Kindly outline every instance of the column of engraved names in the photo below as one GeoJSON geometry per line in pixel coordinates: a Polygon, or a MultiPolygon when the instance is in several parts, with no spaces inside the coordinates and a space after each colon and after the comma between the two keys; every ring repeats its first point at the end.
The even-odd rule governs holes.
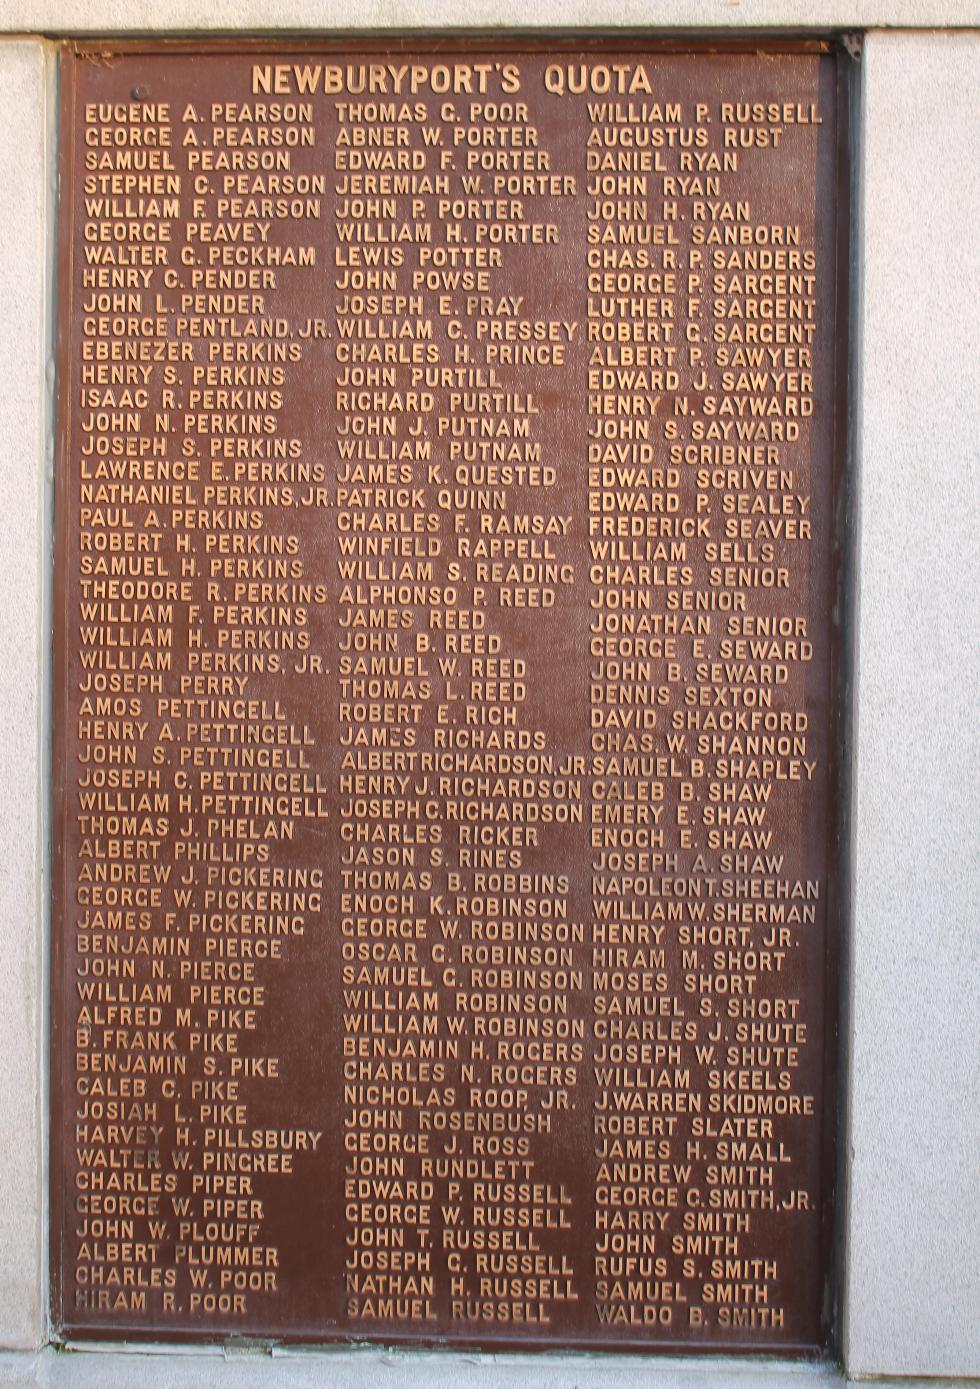
{"type": "Polygon", "coordinates": [[[158,400],[162,370],[154,359],[178,360],[157,295],[171,258],[174,227],[181,213],[182,182],[174,157],[174,123],[168,103],[89,103],[83,109],[82,130],[90,154],[75,213],[85,226],[85,249],[73,268],[71,291],[80,309],[77,367],[70,385],[79,407],[68,460],[71,505],[78,520],[71,551],[78,596],[67,617],[78,646],[78,662],[69,669],[70,818],[77,833],[77,852],[68,866],[67,898],[73,927],[69,965],[73,1088],[70,1216],[65,1233],[65,1304],[70,1316],[159,1313],[173,1308],[175,1279],[165,1245],[170,1231],[168,1198],[176,1179],[165,1163],[165,1134],[174,1132],[176,1084],[187,1064],[173,1024],[174,972],[187,947],[169,933],[161,917],[173,901],[166,842],[176,807],[157,741],[153,706],[173,677],[175,634],[191,590],[177,572],[166,530],[172,506],[179,505],[197,469],[174,459],[158,400]]]}
{"type": "Polygon", "coordinates": [[[810,736],[810,709],[817,703],[806,670],[814,658],[811,465],[817,287],[813,204],[801,207],[786,171],[813,161],[820,115],[816,101],[762,101],[751,89],[711,102],[712,142],[688,177],[664,178],[664,191],[692,227],[687,276],[691,380],[668,431],[671,458],[693,482],[696,511],[711,518],[696,606],[713,611],[711,635],[698,651],[681,707],[670,713],[676,746],[700,765],[691,874],[702,878],[703,917],[681,940],[685,991],[712,1025],[699,1083],[705,1097],[693,1130],[702,1165],[696,1195],[708,1215],[685,1240],[706,1324],[743,1333],[795,1332],[782,1301],[790,1291],[792,1248],[813,1239],[818,1174],[813,1063],[802,1008],[803,981],[809,979],[811,1016],[818,1016],[823,883],[808,871],[808,837],[817,832],[819,785],[826,775],[810,736]]]}
{"type": "MultiPolygon", "coordinates": [[[[772,785],[741,784],[813,775],[805,759],[806,712],[792,706],[765,718],[766,726],[797,734],[795,772],[771,759],[748,763],[715,755],[745,749],[686,731],[736,726],[705,707],[772,707],[766,682],[788,682],[791,665],[813,655],[800,614],[719,617],[748,609],[745,590],[795,586],[806,594],[806,551],[774,567],[772,544],[758,551],[728,543],[752,523],[724,518],[777,513],[776,537],[809,540],[808,499],[719,498],[711,490],[765,488],[775,473],[698,468],[737,455],[732,445],[680,445],[676,440],[797,440],[800,431],[781,417],[808,414],[809,375],[711,375],[704,340],[724,341],[715,323],[704,326],[706,289],[722,289],[708,270],[709,221],[750,220],[749,203],[737,197],[741,149],[761,146],[772,158],[780,134],[719,131],[734,103],[656,100],[649,76],[636,87],[645,100],[589,102],[589,315],[602,344],[590,357],[590,549],[599,610],[593,647],[593,752],[593,854],[597,1104],[597,1315],[612,1324],[770,1331],[784,1327],[768,1240],[751,1210],[777,1210],[772,1163],[792,1161],[784,1132],[742,1114],[763,1112],[751,1097],[733,1103],[717,1091],[792,1086],[798,1050],[732,1046],[757,1040],[753,1026],[721,1019],[764,1016],[802,1043],[806,1032],[775,979],[794,937],[750,930],[761,909],[709,900],[810,895],[816,885],[777,879],[787,857],[715,851],[772,846],[774,831],[719,830],[720,822],[762,821],[772,785]],[[728,638],[789,635],[787,650],[728,638]],[[716,802],[751,799],[753,807],[717,807],[716,802]],[[774,663],[752,662],[764,646],[774,663]],[[711,418],[752,416],[751,424],[711,418]]],[[[812,275],[774,290],[811,296],[808,307],[771,308],[769,281],[732,277],[732,300],[712,300],[712,313],[736,317],[812,315],[812,275]]],[[[772,463],[780,446],[755,442],[738,450],[738,462],[772,463]]],[[[799,228],[739,232],[742,245],[799,237],[799,228]]],[[[812,1096],[783,1100],[785,1115],[812,1106],[812,1096]]],[[[780,119],[807,121],[802,109],[779,106],[780,119]]],[[[813,271],[813,250],[798,253],[797,269],[813,271]]],[[[801,1197],[790,1190],[779,1204],[794,1210],[801,1197]]],[[[720,347],[715,365],[736,364],[720,347]]]]}
{"type": "Polygon", "coordinates": [[[676,988],[672,965],[680,923],[687,919],[686,891],[679,875],[686,811],[671,793],[672,778],[690,784],[693,768],[674,754],[661,732],[671,697],[670,674],[703,626],[668,607],[694,583],[694,538],[705,529],[682,503],[680,471],[667,463],[659,425],[679,387],[683,313],[680,235],[661,197],[661,177],[699,137],[693,114],[677,101],[589,101],[586,139],[589,353],[588,504],[593,619],[590,624],[592,761],[591,831],[593,912],[595,1207],[595,1311],[600,1324],[683,1334],[689,1321],[686,1292],[669,1237],[692,1173],[682,1123],[696,1101],[690,1063],[702,1029],[676,988]]]}
{"type": "MultiPolygon", "coordinates": [[[[100,192],[127,195],[86,202],[86,264],[108,285],[136,287],[111,303],[102,343],[79,353],[100,384],[130,389],[142,414],[115,417],[91,446],[104,536],[109,559],[90,563],[82,513],[80,593],[86,597],[87,572],[125,575],[134,588],[124,657],[112,627],[124,612],[103,602],[93,666],[138,672],[109,677],[119,689],[140,690],[129,710],[140,746],[129,750],[125,728],[106,730],[127,770],[112,783],[130,792],[127,823],[142,840],[154,829],[160,841],[121,851],[139,862],[118,879],[155,886],[126,889],[138,911],[95,917],[85,954],[131,955],[106,969],[139,981],[105,1002],[150,1004],[115,1017],[116,1028],[100,1033],[104,1054],[84,1067],[129,1078],[94,1082],[101,1093],[120,1097],[104,1115],[131,1121],[85,1135],[133,1145],[131,1155],[92,1158],[112,1169],[102,1186],[147,1194],[117,1200],[147,1219],[117,1227],[119,1260],[157,1265],[155,1274],[127,1267],[110,1279],[131,1289],[129,1304],[91,1297],[79,1307],[139,1311],[158,1324],[211,1316],[224,1322],[254,1315],[280,1292],[279,1251],[265,1236],[267,1179],[290,1173],[298,1152],[316,1145],[315,1132],[266,1126],[259,1116],[266,1082],[278,1082],[280,1062],[263,1021],[271,978],[267,963],[288,959],[318,903],[314,878],[277,860],[275,847],[326,814],[320,785],[310,771],[314,737],[262,688],[262,676],[282,673],[284,651],[305,648],[306,602],[299,585],[303,562],[285,510],[298,500],[300,476],[274,458],[300,458],[298,440],[278,438],[287,351],[288,324],[270,313],[269,292],[281,288],[271,264],[295,265],[295,247],[277,244],[263,215],[293,222],[315,217],[313,206],[238,198],[245,157],[230,150],[259,144],[267,115],[242,107],[182,108],[98,102],[91,106],[113,151],[97,167],[150,168],[151,146],[162,174],[114,177],[100,192]],[[148,1130],[120,1107],[123,1096],[147,1096],[148,1130]],[[139,127],[129,145],[119,137],[123,121],[139,127]],[[273,243],[247,250],[235,241],[273,243]]],[[[117,841],[84,843],[107,863],[98,873],[111,881],[117,841]]],[[[106,816],[83,831],[113,833],[106,816]]]]}
{"type": "MultiPolygon", "coordinates": [[[[717,755],[746,749],[739,737],[723,748],[698,730],[736,727],[715,711],[773,707],[772,685],[789,681],[786,665],[759,659],[758,648],[729,638],[800,629],[798,614],[769,616],[770,597],[750,603],[751,592],[807,585],[805,552],[791,565],[772,565],[773,549],[728,543],[744,526],[725,517],[776,512],[757,496],[719,502],[711,488],[749,490],[769,485],[766,471],[714,472],[696,466],[717,461],[772,463],[780,449],[768,440],[799,437],[782,417],[809,410],[793,393],[808,389],[801,377],[784,400],[787,376],[713,376],[703,340],[721,340],[715,321],[705,327],[705,297],[720,290],[703,248],[720,234],[704,224],[750,219],[749,201],[737,197],[742,155],[718,128],[727,104],[697,101],[694,125],[685,125],[682,103],[658,111],[653,102],[607,109],[634,144],[637,124],[651,132],[661,216],[672,240],[682,227],[687,245],[675,286],[678,353],[672,399],[662,400],[657,449],[688,525],[687,563],[653,605],[674,649],[660,652],[665,707],[658,716],[658,786],[676,815],[669,860],[660,868],[651,861],[646,887],[668,928],[675,1005],[687,1018],[676,1033],[681,1047],[671,1070],[658,1072],[652,1103],[675,1110],[670,1166],[658,1170],[677,1182],[661,1248],[691,1325],[765,1332],[785,1325],[777,1299],[777,1262],[769,1254],[774,1226],[753,1212],[777,1210],[775,1164],[790,1164],[787,1135],[754,1115],[790,1112],[813,1103],[805,1094],[782,1102],[725,1096],[726,1090],[793,1089],[798,1050],[784,1050],[781,1071],[763,1071],[763,1050],[731,1045],[750,1039],[751,1028],[724,1020],[766,1014],[785,1019],[799,1003],[783,1000],[779,978],[791,938],[750,929],[764,915],[737,900],[813,891],[813,886],[776,880],[788,858],[724,851],[775,845],[794,853],[793,833],[785,827],[747,832],[719,831],[718,803],[741,801],[733,822],[748,813],[761,825],[772,788],[765,780],[785,775],[773,760],[744,761],[717,755]],[[753,441],[739,448],[710,442],[733,437],[753,441]],[[693,447],[672,440],[699,440],[693,447]]],[[[711,300],[711,314],[746,320],[772,312],[769,285],[732,276],[732,300],[711,300]]],[[[807,714],[785,707],[766,721],[802,732],[807,714]]],[[[794,639],[784,656],[806,662],[813,650],[794,639]]],[[[809,775],[801,746],[796,775],[809,775]]],[[[758,240],[781,236],[762,227],[758,240]]],[[[812,294],[813,285],[800,280],[800,293],[812,294]]],[[[798,1200],[791,1192],[782,1198],[791,1209],[798,1200]]],[[[777,141],[763,145],[771,158],[777,141]]],[[[794,1039],[805,1039],[794,1021],[794,1039]]]]}
{"type": "MultiPolygon", "coordinates": [[[[574,1005],[584,983],[584,930],[568,870],[581,830],[584,759],[577,751],[582,716],[573,671],[561,672],[567,700],[554,700],[556,674],[563,664],[562,632],[574,621],[576,519],[568,504],[574,488],[565,394],[580,334],[576,292],[562,294],[561,219],[578,186],[557,139],[545,139],[536,124],[533,100],[459,99],[443,136],[450,145],[451,196],[439,203],[442,271],[430,275],[454,350],[437,421],[438,506],[452,521],[453,571],[467,597],[467,609],[436,638],[442,679],[432,761],[447,826],[447,946],[467,1058],[459,1067],[458,1111],[440,1169],[448,1179],[441,1237],[451,1275],[450,1323],[470,1334],[573,1325],[578,1309],[572,1188],[565,1169],[584,1048],[584,1025],[574,1005]]],[[[512,93],[521,81],[533,95],[534,79],[514,66],[506,79],[512,93]]]]}
{"type": "Polygon", "coordinates": [[[339,99],[330,106],[334,204],[332,255],[333,321],[323,329],[332,337],[335,561],[339,586],[335,693],[339,742],[339,950],[342,985],[345,1307],[347,1324],[367,1328],[380,1323],[425,1326],[437,1316],[433,1236],[435,1185],[428,1170],[431,1120],[454,1103],[447,1062],[458,1050],[441,1008],[433,944],[433,871],[443,838],[438,809],[421,770],[426,728],[434,695],[429,626],[451,596],[438,569],[443,550],[442,524],[425,487],[432,456],[433,393],[421,378],[441,360],[430,302],[414,282],[416,267],[433,239],[433,196],[446,180],[431,169],[426,107],[416,104],[339,99]]]}
{"type": "Polygon", "coordinates": [[[309,440],[294,424],[294,395],[303,378],[305,321],[291,306],[312,276],[325,180],[318,170],[313,105],[215,101],[205,107],[198,98],[182,108],[182,143],[191,191],[173,308],[176,333],[193,344],[191,363],[181,372],[174,398],[184,455],[198,457],[203,479],[200,496],[176,518],[178,549],[191,551],[200,578],[187,632],[187,671],[167,712],[174,722],[185,823],[175,853],[182,862],[178,923],[191,936],[191,957],[185,966],[190,1053],[199,1057],[179,1138],[193,1148],[189,1193],[179,1203],[175,1257],[189,1275],[188,1312],[236,1320],[267,1314],[284,1293],[285,1253],[269,1234],[279,1183],[312,1166],[323,1134],[312,1114],[305,1124],[295,1102],[283,1109],[281,1085],[298,1074],[282,1054],[288,1044],[281,1005],[295,969],[316,947],[316,924],[324,906],[324,869],[314,850],[329,810],[307,685],[318,675],[315,630],[327,597],[302,519],[315,502],[323,471],[309,440]]]}

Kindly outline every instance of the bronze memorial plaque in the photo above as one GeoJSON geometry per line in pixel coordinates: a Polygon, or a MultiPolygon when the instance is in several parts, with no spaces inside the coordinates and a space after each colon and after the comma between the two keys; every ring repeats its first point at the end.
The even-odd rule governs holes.
{"type": "Polygon", "coordinates": [[[52,1227],[54,1324],[65,1338],[368,1340],[461,1346],[819,1351],[829,1338],[835,1091],[838,519],[843,443],[846,181],[843,59],[828,44],[704,45],[417,37],[393,42],[70,46],[62,54],[57,493],[52,1227]]]}

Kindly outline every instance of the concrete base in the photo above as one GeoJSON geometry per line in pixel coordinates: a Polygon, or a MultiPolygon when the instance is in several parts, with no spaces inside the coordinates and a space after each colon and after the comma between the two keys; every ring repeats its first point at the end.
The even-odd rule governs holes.
{"type": "MultiPolygon", "coordinates": [[[[855,1381],[844,1378],[833,1367],[769,1361],[657,1359],[615,1356],[597,1358],[571,1355],[503,1356],[394,1352],[368,1349],[265,1354],[253,1352],[233,1353],[132,1353],[47,1350],[37,1355],[0,1355],[0,1389],[197,1389],[357,1389],[458,1389],[464,1382],[467,1389],[839,1389],[855,1381]]],[[[927,1381],[870,1381],[884,1389],[926,1389],[927,1381]]],[[[966,1389],[967,1381],[958,1380],[958,1389],[966,1389]]]]}

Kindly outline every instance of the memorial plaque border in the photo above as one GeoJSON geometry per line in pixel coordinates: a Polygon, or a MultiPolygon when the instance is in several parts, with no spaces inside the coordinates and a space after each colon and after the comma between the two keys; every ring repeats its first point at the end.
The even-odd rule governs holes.
{"type": "Polygon", "coordinates": [[[453,53],[539,54],[545,51],[629,52],[667,54],[818,54],[831,56],[836,65],[837,134],[835,167],[820,169],[836,204],[836,236],[832,477],[835,517],[831,547],[834,640],[829,653],[831,687],[829,793],[825,986],[824,1110],[821,1123],[822,1171],[820,1228],[824,1287],[820,1343],[776,1346],[697,1344],[682,1340],[628,1341],[576,1340],[565,1348],[546,1338],[369,1334],[229,1333],[181,1330],[169,1334],[166,1343],[186,1347],[216,1345],[347,1346],[366,1343],[421,1350],[585,1354],[792,1359],[819,1359],[837,1354],[841,1337],[839,1300],[846,1252],[842,1247],[844,1162],[837,1140],[843,1127],[844,1060],[841,1053],[845,975],[840,954],[846,942],[851,732],[850,696],[851,676],[845,645],[853,600],[849,425],[852,390],[852,172],[851,162],[853,65],[844,38],[769,33],[674,36],[632,28],[616,32],[566,29],[436,30],[423,28],[392,31],[331,30],[320,33],[66,40],[58,45],[57,203],[55,237],[55,398],[51,904],[50,991],[49,1289],[51,1340],[56,1345],[131,1342],[137,1345],[160,1344],[159,1332],[76,1327],[64,1310],[61,1223],[71,1216],[60,1183],[70,1108],[64,1088],[71,1027],[66,1023],[63,933],[67,903],[65,850],[69,797],[66,756],[69,515],[64,504],[70,452],[69,377],[72,296],[73,232],[68,212],[75,175],[72,138],[77,63],[109,64],[116,55],[244,54],[453,53]]]}

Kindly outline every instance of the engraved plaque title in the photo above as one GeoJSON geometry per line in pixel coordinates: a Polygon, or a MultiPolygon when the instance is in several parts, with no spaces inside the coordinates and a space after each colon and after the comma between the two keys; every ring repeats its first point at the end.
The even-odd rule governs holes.
{"type": "Polygon", "coordinates": [[[840,447],[842,127],[838,57],[815,44],[726,51],[417,42],[415,47],[75,47],[63,55],[58,472],[53,1210],[54,1321],[66,1335],[304,1339],[798,1350],[825,1345],[833,1140],[836,485],[840,447]]]}

